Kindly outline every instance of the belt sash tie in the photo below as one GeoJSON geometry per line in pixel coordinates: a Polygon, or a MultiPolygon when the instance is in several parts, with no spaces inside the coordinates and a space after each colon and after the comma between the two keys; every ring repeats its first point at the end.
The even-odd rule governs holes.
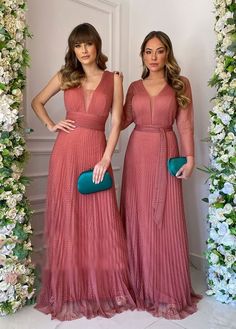
{"type": "Polygon", "coordinates": [[[76,127],[81,127],[90,129],[94,130],[105,131],[105,123],[107,118],[103,116],[100,116],[88,113],[78,112],[68,112],[66,118],[66,119],[73,120],[76,127]]]}
{"type": "Polygon", "coordinates": [[[155,188],[154,197],[152,204],[153,209],[152,210],[153,220],[155,221],[159,228],[161,228],[163,223],[164,212],[166,199],[167,187],[167,143],[166,132],[173,131],[172,127],[162,127],[154,125],[136,125],[135,130],[143,132],[160,133],[160,153],[159,162],[156,167],[156,171],[154,179],[154,184],[155,188]]]}

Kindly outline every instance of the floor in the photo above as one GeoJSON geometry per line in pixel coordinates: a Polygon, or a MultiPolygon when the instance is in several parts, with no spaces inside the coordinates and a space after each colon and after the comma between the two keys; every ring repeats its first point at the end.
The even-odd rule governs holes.
{"type": "MultiPolygon", "coordinates": [[[[145,312],[127,312],[117,315],[110,319],[98,318],[88,320],[84,318],[67,322],[61,322],[57,320],[50,320],[50,316],[45,315],[37,311],[31,306],[27,306],[13,315],[4,318],[0,318],[0,329],[122,329],[184,329],[236,329],[236,307],[219,303],[214,298],[204,295],[204,299],[200,301],[198,312],[182,320],[167,320],[160,318],[156,318],[145,312]]],[[[191,273],[193,286],[196,292],[204,294],[206,288],[203,274],[192,268],[191,273]]]]}

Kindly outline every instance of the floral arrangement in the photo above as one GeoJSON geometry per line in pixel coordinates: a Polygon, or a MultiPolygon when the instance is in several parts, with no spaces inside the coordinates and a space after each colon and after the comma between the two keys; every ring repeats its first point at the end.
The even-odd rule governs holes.
{"type": "Polygon", "coordinates": [[[23,90],[25,83],[25,68],[28,64],[29,60],[29,56],[27,51],[24,47],[24,43],[26,38],[29,34],[25,21],[26,4],[24,0],[1,0],[0,3],[0,315],[2,316],[13,313],[20,308],[32,298],[34,294],[34,268],[31,262],[30,253],[32,249],[30,240],[30,236],[32,232],[29,220],[31,213],[28,201],[25,195],[25,191],[28,180],[22,175],[27,155],[25,147],[22,108],[23,90]]]}
{"type": "Polygon", "coordinates": [[[213,76],[210,81],[210,85],[216,87],[216,96],[213,100],[213,108],[210,112],[210,125],[209,132],[211,145],[210,148],[210,166],[209,171],[210,175],[209,198],[209,213],[208,217],[209,227],[209,238],[207,242],[207,257],[209,265],[208,276],[208,285],[209,289],[206,294],[214,295],[219,302],[236,304],[236,205],[236,5],[234,0],[214,0],[215,12],[216,19],[215,24],[215,31],[217,36],[216,53],[216,68],[213,76]]]}

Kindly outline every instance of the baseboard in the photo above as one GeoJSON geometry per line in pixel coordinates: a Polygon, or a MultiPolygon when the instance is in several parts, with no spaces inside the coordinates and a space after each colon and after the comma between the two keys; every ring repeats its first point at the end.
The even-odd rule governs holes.
{"type": "Polygon", "coordinates": [[[190,265],[197,269],[198,270],[204,273],[206,273],[208,267],[207,260],[202,256],[194,253],[190,253],[190,265]]]}

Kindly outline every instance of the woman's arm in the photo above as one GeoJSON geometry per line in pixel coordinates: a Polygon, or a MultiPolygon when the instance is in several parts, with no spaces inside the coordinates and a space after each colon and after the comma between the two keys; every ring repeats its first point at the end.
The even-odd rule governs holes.
{"type": "Polygon", "coordinates": [[[187,157],[187,163],[179,169],[178,173],[177,171],[176,177],[186,179],[191,176],[194,168],[194,137],[193,132],[194,134],[193,119],[193,107],[191,87],[188,79],[183,77],[183,80],[186,86],[185,94],[190,100],[190,104],[185,108],[179,107],[176,120],[178,131],[180,136],[181,148],[181,155],[187,157]]]}
{"type": "Polygon", "coordinates": [[[131,84],[128,89],[126,96],[125,103],[123,108],[122,119],[121,128],[122,130],[128,127],[133,121],[132,105],[133,91],[133,85],[131,84]]]}
{"type": "Polygon", "coordinates": [[[59,130],[62,130],[66,132],[69,132],[74,129],[73,121],[71,120],[63,120],[56,124],[55,124],[49,116],[46,110],[44,105],[48,102],[49,99],[60,91],[61,82],[59,73],[57,73],[39,93],[39,94],[34,97],[31,104],[34,111],[38,117],[42,122],[51,132],[55,132],[59,130]]]}
{"type": "Polygon", "coordinates": [[[114,89],[112,109],[111,130],[108,138],[107,145],[102,158],[100,162],[95,165],[93,173],[93,180],[96,184],[102,181],[105,173],[109,166],[111,162],[111,158],[118,140],[120,132],[121,126],[122,107],[123,101],[123,91],[122,80],[120,76],[114,73],[114,89]]]}

